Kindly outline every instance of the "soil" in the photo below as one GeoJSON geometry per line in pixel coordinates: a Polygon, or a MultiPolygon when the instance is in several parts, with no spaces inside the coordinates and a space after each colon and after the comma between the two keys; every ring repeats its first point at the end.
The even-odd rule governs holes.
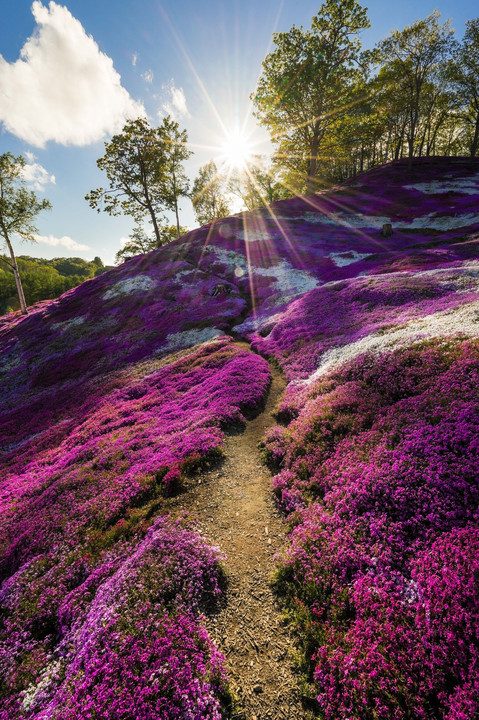
{"type": "Polygon", "coordinates": [[[207,615],[206,624],[210,636],[226,657],[231,689],[236,699],[232,720],[304,720],[313,717],[303,705],[299,674],[294,669],[295,643],[270,584],[275,565],[274,556],[283,546],[287,527],[283,517],[276,507],[271,490],[271,474],[261,462],[258,445],[268,427],[276,423],[271,414],[286,384],[280,372],[273,367],[271,384],[263,412],[247,422],[245,429],[226,436],[224,446],[226,457],[221,466],[190,479],[185,493],[171,500],[170,509],[193,510],[197,516],[199,530],[213,545],[217,545],[227,556],[228,587],[224,601],[216,611],[207,615]]]}

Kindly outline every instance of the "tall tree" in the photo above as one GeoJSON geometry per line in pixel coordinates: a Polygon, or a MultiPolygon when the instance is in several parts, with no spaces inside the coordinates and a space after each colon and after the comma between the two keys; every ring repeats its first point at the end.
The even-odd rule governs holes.
{"type": "Polygon", "coordinates": [[[326,0],[313,20],[309,31],[293,26],[288,32],[274,33],[273,38],[276,48],[263,60],[263,73],[251,98],[256,107],[256,117],[269,129],[273,143],[277,145],[277,154],[293,166],[301,164],[306,180],[306,192],[314,192],[317,187],[318,163],[326,134],[340,113],[346,109],[348,104],[347,95],[349,87],[359,73],[358,66],[361,61],[359,32],[370,26],[366,11],[356,0],[326,0]]]}
{"type": "Polygon", "coordinates": [[[113,136],[110,142],[105,142],[105,155],[97,160],[98,167],[106,173],[110,186],[106,189],[101,187],[93,190],[85,196],[91,206],[100,212],[102,209],[112,215],[126,214],[132,216],[136,223],[141,223],[146,218],[151,222],[158,247],[162,244],[160,214],[167,209],[174,209],[178,218],[177,198],[187,192],[186,181],[182,167],[182,161],[191,154],[186,148],[187,137],[185,131],[180,132],[178,125],[168,117],[164,119],[162,126],[153,129],[146,119],[141,117],[127,123],[120,134],[113,136]]]}
{"type": "Polygon", "coordinates": [[[173,210],[175,214],[178,238],[184,231],[180,225],[179,216],[178,199],[181,197],[188,197],[189,193],[189,181],[185,173],[183,164],[193,153],[187,147],[188,139],[186,130],[180,131],[179,124],[168,115],[163,121],[159,129],[164,145],[166,160],[165,200],[168,208],[173,210]]]}
{"type": "Polygon", "coordinates": [[[415,153],[415,148],[422,110],[425,106],[423,101],[425,92],[445,62],[452,48],[452,39],[453,31],[449,21],[440,24],[440,13],[436,10],[425,18],[405,27],[402,31],[396,30],[378,45],[384,70],[395,80],[394,92],[401,97],[407,109],[407,124],[405,129],[408,147],[408,156],[410,163],[415,153]]]}
{"type": "Polygon", "coordinates": [[[14,276],[22,314],[28,313],[17,262],[13,249],[11,238],[15,234],[26,240],[35,242],[34,235],[37,231],[34,221],[40,211],[52,208],[50,202],[45,199],[39,200],[34,192],[28,190],[22,176],[26,162],[22,155],[16,156],[8,152],[0,155],[0,235],[4,240],[10,256],[10,260],[2,259],[10,268],[14,276]]]}
{"type": "Polygon", "coordinates": [[[230,208],[228,202],[225,185],[225,179],[222,174],[218,172],[216,165],[212,159],[210,162],[200,168],[197,176],[194,181],[192,191],[192,201],[197,221],[202,225],[227,216],[230,214],[230,208]]]}
{"type": "Polygon", "coordinates": [[[457,47],[454,60],[451,67],[450,77],[455,88],[461,107],[461,116],[468,130],[470,156],[472,165],[479,146],[479,18],[466,21],[466,29],[462,44],[457,47]]]}

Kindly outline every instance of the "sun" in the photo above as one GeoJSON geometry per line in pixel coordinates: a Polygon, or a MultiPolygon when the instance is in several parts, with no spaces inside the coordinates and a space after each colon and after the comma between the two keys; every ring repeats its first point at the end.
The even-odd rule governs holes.
{"type": "Polygon", "coordinates": [[[221,146],[221,160],[232,169],[241,170],[245,169],[252,155],[252,148],[250,143],[246,134],[239,129],[235,129],[226,135],[225,139],[221,146]]]}

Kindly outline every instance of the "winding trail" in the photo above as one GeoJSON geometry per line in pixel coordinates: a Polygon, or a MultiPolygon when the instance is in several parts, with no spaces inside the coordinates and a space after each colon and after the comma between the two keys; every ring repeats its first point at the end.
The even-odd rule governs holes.
{"type": "Polygon", "coordinates": [[[229,583],[225,601],[206,621],[209,634],[226,657],[231,687],[237,700],[237,706],[231,720],[306,720],[310,715],[302,708],[299,678],[292,666],[295,645],[269,584],[274,567],[273,556],[284,543],[286,524],[275,506],[271,491],[271,475],[261,462],[257,445],[268,427],[275,423],[271,414],[286,384],[278,370],[271,368],[272,380],[264,411],[246,424],[245,431],[225,437],[225,461],[221,466],[190,479],[186,493],[172,500],[178,509],[194,510],[199,517],[198,528],[207,539],[226,553],[229,583]]]}

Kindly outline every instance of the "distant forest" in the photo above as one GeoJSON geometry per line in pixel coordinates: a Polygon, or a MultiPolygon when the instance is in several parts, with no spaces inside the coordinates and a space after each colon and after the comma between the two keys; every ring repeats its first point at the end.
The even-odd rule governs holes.
{"type": "MultiPolygon", "coordinates": [[[[50,260],[25,256],[19,256],[17,260],[22,279],[23,287],[28,306],[41,300],[55,298],[89,278],[95,277],[110,268],[104,265],[100,257],[95,257],[93,261],[89,261],[79,258],[55,258],[50,260]]],[[[19,305],[14,276],[6,262],[7,256],[0,255],[0,315],[18,309],[19,305]]]]}

